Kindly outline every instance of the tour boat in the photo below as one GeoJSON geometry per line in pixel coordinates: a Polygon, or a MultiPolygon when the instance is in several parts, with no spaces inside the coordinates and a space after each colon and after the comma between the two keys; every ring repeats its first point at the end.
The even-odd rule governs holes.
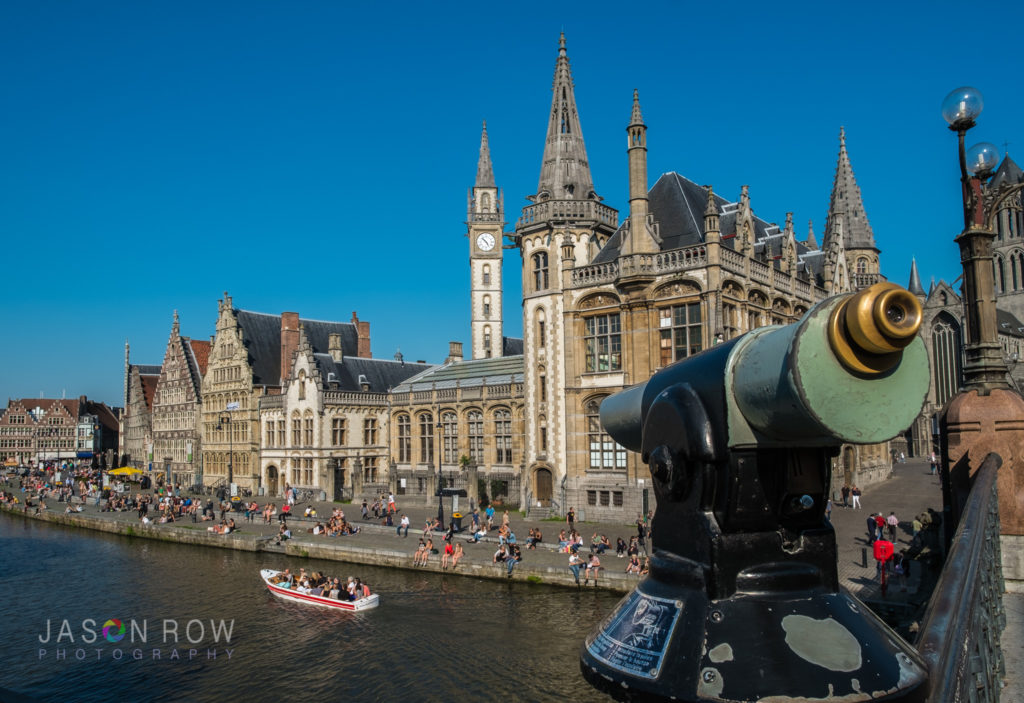
{"type": "Polygon", "coordinates": [[[271,582],[272,578],[284,572],[275,570],[263,569],[260,574],[268,588],[275,595],[283,599],[301,603],[308,604],[349,611],[360,611],[374,608],[379,605],[379,595],[374,593],[354,601],[338,600],[327,597],[301,593],[294,589],[290,589],[271,582]]]}

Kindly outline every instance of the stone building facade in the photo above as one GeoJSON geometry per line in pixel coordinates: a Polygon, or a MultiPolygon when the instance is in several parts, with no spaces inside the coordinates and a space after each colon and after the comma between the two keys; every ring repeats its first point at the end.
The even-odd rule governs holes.
{"type": "Polygon", "coordinates": [[[158,365],[140,365],[130,363],[130,347],[126,340],[124,367],[124,416],[122,424],[120,452],[122,463],[143,470],[149,470],[154,459],[153,452],[153,434],[152,417],[153,399],[162,368],[158,365]]]}
{"type": "Polygon", "coordinates": [[[255,491],[261,486],[260,444],[261,440],[260,401],[265,396],[279,394],[288,381],[287,374],[299,344],[301,324],[314,352],[328,352],[329,336],[336,333],[343,354],[370,357],[369,322],[359,320],[354,312],[349,323],[300,320],[298,313],[290,312],[275,315],[236,309],[231,297],[226,294],[218,303],[218,318],[206,373],[202,385],[202,428],[203,483],[208,485],[227,484],[230,478],[240,486],[255,491]]]}
{"type": "Polygon", "coordinates": [[[393,469],[389,477],[389,487],[407,502],[433,501],[439,474],[445,486],[465,489],[474,500],[486,499],[520,507],[530,500],[530,492],[522,482],[524,421],[523,357],[519,355],[463,360],[460,344],[452,342],[448,358],[443,365],[422,372],[395,387],[390,398],[389,456],[393,459],[393,469]]]}
{"type": "Polygon", "coordinates": [[[429,367],[424,364],[406,364],[399,354],[394,361],[345,355],[341,332],[329,332],[326,350],[318,352],[307,335],[305,325],[300,322],[298,344],[291,361],[289,374],[281,393],[261,397],[259,404],[261,440],[260,467],[261,484],[269,496],[281,496],[288,485],[336,500],[359,498],[387,490],[389,389],[429,367]]]}
{"type": "Polygon", "coordinates": [[[176,484],[190,486],[198,482],[198,468],[201,456],[201,435],[200,431],[202,378],[205,373],[212,342],[205,340],[195,340],[181,335],[178,315],[175,310],[172,327],[159,377],[154,392],[151,418],[154,448],[154,471],[170,471],[172,481],[176,484]]]}

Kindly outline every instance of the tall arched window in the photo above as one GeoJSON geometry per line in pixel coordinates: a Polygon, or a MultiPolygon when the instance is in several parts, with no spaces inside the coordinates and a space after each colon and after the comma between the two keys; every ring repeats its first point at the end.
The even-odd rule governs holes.
{"type": "Polygon", "coordinates": [[[600,421],[599,408],[599,400],[591,400],[586,404],[585,409],[589,455],[589,468],[593,471],[602,471],[625,470],[626,466],[626,450],[616,443],[604,431],[600,421]]]}
{"type": "Polygon", "coordinates": [[[302,426],[301,419],[296,411],[292,417],[292,446],[301,446],[301,436],[302,426]]]}
{"type": "Polygon", "coordinates": [[[546,346],[546,336],[547,332],[546,325],[546,314],[543,308],[537,310],[536,318],[537,340],[537,347],[540,348],[546,346]]]}
{"type": "Polygon", "coordinates": [[[496,455],[495,464],[512,464],[512,443],[511,414],[509,410],[505,409],[495,410],[494,417],[496,455]]]}
{"type": "Polygon", "coordinates": [[[472,410],[467,413],[468,446],[470,459],[481,465],[484,461],[483,448],[483,414],[478,410],[472,410]]]}
{"type": "Polygon", "coordinates": [[[534,291],[540,291],[545,290],[549,287],[548,264],[548,253],[542,251],[533,255],[532,260],[533,264],[534,286],[534,291]]]}
{"type": "Polygon", "coordinates": [[[491,299],[489,295],[485,295],[483,299],[483,316],[485,319],[489,319],[491,315],[491,299]]]}
{"type": "Polygon", "coordinates": [[[995,256],[993,259],[993,272],[996,289],[997,294],[1005,292],[1005,262],[1001,256],[995,256]]]}
{"type": "Polygon", "coordinates": [[[434,454],[433,427],[433,418],[431,413],[424,413],[419,416],[420,450],[420,462],[429,464],[433,463],[434,454]]]}
{"type": "Polygon", "coordinates": [[[491,356],[492,342],[492,338],[491,327],[488,325],[484,327],[483,340],[483,346],[486,358],[491,356]]]}
{"type": "Polygon", "coordinates": [[[489,264],[484,264],[482,271],[482,284],[485,286],[489,286],[491,283],[491,269],[489,264]]]}
{"type": "Polygon", "coordinates": [[[961,346],[959,326],[950,317],[939,321],[933,326],[932,339],[936,404],[942,406],[959,391],[961,368],[960,352],[961,346]]]}
{"type": "Polygon", "coordinates": [[[442,414],[443,463],[452,464],[458,463],[457,419],[454,412],[446,412],[442,414]]]}
{"type": "Polygon", "coordinates": [[[868,260],[863,257],[859,257],[856,262],[856,274],[866,274],[867,272],[868,260]]]}
{"type": "Polygon", "coordinates": [[[397,417],[398,461],[405,463],[411,462],[411,423],[409,415],[403,413],[397,417]]]}

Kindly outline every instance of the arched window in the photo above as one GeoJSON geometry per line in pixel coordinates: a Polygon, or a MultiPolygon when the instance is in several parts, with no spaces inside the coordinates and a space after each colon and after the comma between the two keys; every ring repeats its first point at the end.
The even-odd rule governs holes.
{"type": "Polygon", "coordinates": [[[659,309],[660,325],[660,365],[663,367],[697,353],[702,350],[702,321],[701,306],[699,302],[694,302],[659,309]]]}
{"type": "Polygon", "coordinates": [[[411,423],[409,415],[403,413],[397,417],[398,461],[405,463],[411,462],[411,423]]]}
{"type": "Polygon", "coordinates": [[[488,325],[484,327],[483,340],[483,347],[486,357],[491,357],[492,339],[491,327],[488,325]]]}
{"type": "Polygon", "coordinates": [[[482,284],[485,286],[489,286],[491,283],[491,269],[489,264],[484,264],[482,271],[482,284]]]}
{"type": "Polygon", "coordinates": [[[485,295],[483,299],[483,316],[485,319],[489,319],[491,315],[491,298],[489,295],[485,295]]]}
{"type": "Polygon", "coordinates": [[[509,410],[505,409],[499,409],[494,412],[495,439],[496,447],[496,453],[495,464],[512,464],[512,443],[511,414],[509,410]]]}
{"type": "Polygon", "coordinates": [[[1005,292],[1005,262],[1001,256],[995,256],[993,259],[993,272],[997,294],[1005,292]]]}
{"type": "Polygon", "coordinates": [[[457,417],[454,412],[443,412],[442,417],[443,462],[447,464],[456,464],[458,459],[457,417]]]}
{"type": "Polygon", "coordinates": [[[419,416],[420,450],[420,461],[423,463],[432,464],[434,456],[433,425],[433,418],[431,413],[424,413],[419,416]]]}
{"type": "Polygon", "coordinates": [[[314,446],[314,421],[311,412],[307,412],[304,421],[304,436],[305,446],[309,447],[314,446]]]}
{"type": "Polygon", "coordinates": [[[297,412],[292,415],[292,446],[301,446],[302,421],[297,412]]]}
{"type": "Polygon", "coordinates": [[[536,317],[537,341],[538,348],[546,346],[546,314],[544,309],[538,309],[536,317]]]}
{"type": "Polygon", "coordinates": [[[856,262],[856,274],[867,274],[868,261],[865,257],[859,257],[856,262]]]}
{"type": "Polygon", "coordinates": [[[305,385],[305,370],[300,370],[298,378],[298,400],[304,400],[306,396],[305,385]]]}
{"type": "Polygon", "coordinates": [[[540,291],[545,290],[549,287],[548,264],[548,253],[542,251],[533,255],[532,260],[533,264],[534,286],[534,291],[540,291]]]}
{"type": "Polygon", "coordinates": [[[932,333],[932,340],[936,404],[942,406],[959,391],[961,372],[960,352],[961,346],[959,326],[951,319],[944,319],[934,325],[932,333]]]}
{"type": "Polygon", "coordinates": [[[586,404],[585,409],[589,455],[589,469],[593,471],[603,471],[626,470],[626,452],[624,448],[614,442],[601,426],[598,400],[591,400],[586,404]]]}
{"type": "Polygon", "coordinates": [[[478,410],[472,410],[467,413],[467,423],[469,451],[469,456],[475,463],[480,464],[484,463],[483,446],[483,414],[478,410]]]}
{"type": "Polygon", "coordinates": [[[484,191],[481,198],[481,211],[487,212],[491,210],[491,205],[490,194],[484,191]]]}

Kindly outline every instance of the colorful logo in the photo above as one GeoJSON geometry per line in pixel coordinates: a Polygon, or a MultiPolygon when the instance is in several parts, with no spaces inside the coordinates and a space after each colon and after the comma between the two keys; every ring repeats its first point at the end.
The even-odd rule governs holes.
{"type": "Polygon", "coordinates": [[[121,620],[115,619],[110,619],[105,622],[102,629],[102,633],[104,637],[108,642],[113,643],[119,642],[124,638],[126,629],[121,620]]]}

